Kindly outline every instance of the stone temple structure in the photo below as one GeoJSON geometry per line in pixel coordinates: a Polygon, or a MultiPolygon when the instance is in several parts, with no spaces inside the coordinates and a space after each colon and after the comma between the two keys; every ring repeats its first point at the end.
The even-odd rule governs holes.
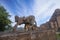
{"type": "Polygon", "coordinates": [[[57,40],[56,35],[56,31],[60,31],[60,9],[56,9],[49,21],[41,25],[39,25],[41,26],[37,28],[36,21],[35,22],[35,17],[33,16],[24,17],[20,17],[16,16],[15,19],[16,17],[15,22],[16,22],[18,23],[14,26],[14,30],[11,32],[0,32],[0,40],[57,40]],[[17,25],[22,25],[20,24],[25,24],[25,28],[24,29],[28,31],[21,31],[23,32],[17,31],[16,30],[17,25]],[[27,21],[26,22],[26,20],[27,20],[27,21]],[[36,29],[37,29],[37,30],[36,31],[36,29]],[[32,31],[29,31],[30,30],[32,31]],[[14,33],[14,31],[15,31],[15,32],[14,33]]]}
{"type": "Polygon", "coordinates": [[[40,26],[40,29],[45,30],[50,29],[54,29],[56,31],[60,31],[60,9],[56,9],[53,14],[49,21],[45,23],[40,26]]]}

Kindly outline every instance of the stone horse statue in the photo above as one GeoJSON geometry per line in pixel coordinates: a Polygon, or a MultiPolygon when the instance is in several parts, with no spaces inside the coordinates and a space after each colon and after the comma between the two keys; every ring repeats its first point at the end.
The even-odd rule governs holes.
{"type": "Polygon", "coordinates": [[[18,25],[25,24],[25,27],[24,28],[25,30],[28,31],[28,30],[34,30],[35,29],[35,27],[37,27],[36,25],[38,24],[36,23],[35,18],[33,15],[31,15],[27,17],[18,17],[18,16],[15,16],[15,22],[17,22],[17,24],[14,27],[13,31],[16,31],[16,29],[18,25]],[[36,26],[34,27],[34,26],[36,26]]]}

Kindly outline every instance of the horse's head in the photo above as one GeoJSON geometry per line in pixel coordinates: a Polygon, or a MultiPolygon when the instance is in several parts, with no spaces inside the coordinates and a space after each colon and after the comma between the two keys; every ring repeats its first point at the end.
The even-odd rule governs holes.
{"type": "Polygon", "coordinates": [[[15,22],[18,22],[19,18],[18,16],[15,16],[15,22]]]}

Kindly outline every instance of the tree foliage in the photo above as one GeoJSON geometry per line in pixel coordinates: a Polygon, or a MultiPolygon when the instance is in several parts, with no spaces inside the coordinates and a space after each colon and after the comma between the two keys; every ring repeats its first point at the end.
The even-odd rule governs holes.
{"type": "Polygon", "coordinates": [[[11,26],[8,24],[11,24],[11,22],[9,18],[10,16],[4,7],[0,5],[0,31],[4,31],[6,29],[5,26],[11,26]]]}

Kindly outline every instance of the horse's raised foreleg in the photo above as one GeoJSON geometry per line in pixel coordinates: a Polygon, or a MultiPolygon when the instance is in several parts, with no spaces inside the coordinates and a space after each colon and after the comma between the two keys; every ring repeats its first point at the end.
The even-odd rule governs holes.
{"type": "Polygon", "coordinates": [[[29,26],[29,24],[25,24],[25,28],[24,26],[25,31],[29,31],[30,24],[29,26]]]}
{"type": "Polygon", "coordinates": [[[17,24],[16,23],[13,29],[14,32],[18,30],[15,29],[17,28],[17,24]]]}

